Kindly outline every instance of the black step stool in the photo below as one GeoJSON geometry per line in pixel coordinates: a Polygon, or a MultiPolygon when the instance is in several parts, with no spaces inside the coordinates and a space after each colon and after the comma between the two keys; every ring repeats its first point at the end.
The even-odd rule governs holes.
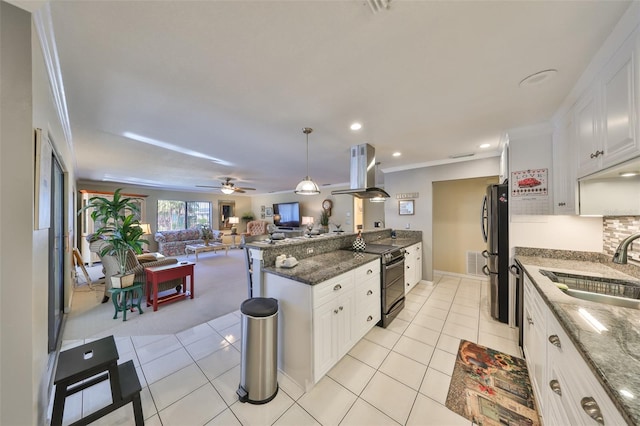
{"type": "Polygon", "coordinates": [[[66,397],[76,393],[105,380],[110,380],[112,403],[71,424],[74,425],[86,425],[127,404],[132,402],[136,426],[144,425],[144,421],[140,396],[141,386],[132,360],[119,365],[116,363],[119,357],[113,336],[109,336],[65,351],[60,352],[54,382],[56,386],[52,415],[51,426],[57,426],[62,425],[65,401],[66,397]]]}

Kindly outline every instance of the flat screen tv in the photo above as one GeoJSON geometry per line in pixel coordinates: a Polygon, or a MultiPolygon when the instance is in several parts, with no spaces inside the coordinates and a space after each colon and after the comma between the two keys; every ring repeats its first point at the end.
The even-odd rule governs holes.
{"type": "Polygon", "coordinates": [[[300,206],[299,202],[290,202],[288,203],[281,203],[273,204],[274,224],[279,227],[288,228],[295,228],[300,227],[300,221],[301,217],[300,210],[300,206]]]}

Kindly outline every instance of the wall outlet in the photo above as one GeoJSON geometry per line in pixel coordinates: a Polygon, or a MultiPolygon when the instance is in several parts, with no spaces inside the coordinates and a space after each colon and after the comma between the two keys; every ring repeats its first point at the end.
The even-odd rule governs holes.
{"type": "Polygon", "coordinates": [[[405,229],[410,229],[410,223],[408,223],[405,225],[405,229]]]}
{"type": "Polygon", "coordinates": [[[314,250],[313,248],[307,248],[307,254],[311,254],[315,251],[314,250]]]}

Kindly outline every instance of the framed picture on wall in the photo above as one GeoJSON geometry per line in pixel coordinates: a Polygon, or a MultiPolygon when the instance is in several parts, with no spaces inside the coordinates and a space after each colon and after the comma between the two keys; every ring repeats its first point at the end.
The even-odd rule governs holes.
{"type": "Polygon", "coordinates": [[[399,215],[414,215],[414,200],[400,200],[399,203],[399,215]]]}
{"type": "Polygon", "coordinates": [[[271,207],[266,207],[265,210],[265,216],[268,217],[272,217],[273,215],[273,208],[271,207]]]}

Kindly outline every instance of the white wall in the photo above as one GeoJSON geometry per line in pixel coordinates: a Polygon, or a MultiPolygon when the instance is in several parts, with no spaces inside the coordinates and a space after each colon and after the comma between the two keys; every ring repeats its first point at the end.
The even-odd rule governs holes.
{"type": "MultiPolygon", "coordinates": [[[[385,173],[385,189],[392,197],[385,202],[385,227],[400,229],[408,228],[423,231],[423,277],[427,280],[432,280],[433,263],[432,228],[433,217],[432,212],[433,199],[432,182],[440,181],[471,178],[498,175],[500,167],[498,156],[489,158],[410,170],[390,173],[385,173]],[[398,212],[398,205],[397,194],[419,192],[419,197],[415,199],[415,214],[411,216],[400,216],[398,212]]],[[[480,232],[480,209],[482,205],[478,204],[478,232],[480,232]]]]}
{"type": "Polygon", "coordinates": [[[543,248],[578,251],[585,251],[601,253],[603,249],[603,226],[601,217],[560,216],[544,215],[537,216],[513,215],[510,221],[510,247],[522,247],[543,248]]]}
{"type": "Polygon", "coordinates": [[[0,119],[2,123],[0,132],[0,247],[0,425],[31,425],[38,424],[36,397],[41,379],[46,368],[42,363],[42,354],[46,354],[46,327],[45,340],[41,340],[43,326],[40,322],[41,314],[37,311],[40,307],[42,298],[33,276],[34,270],[31,254],[39,237],[33,230],[33,163],[31,63],[31,14],[6,3],[0,1],[0,37],[2,41],[0,52],[0,119]]]}

